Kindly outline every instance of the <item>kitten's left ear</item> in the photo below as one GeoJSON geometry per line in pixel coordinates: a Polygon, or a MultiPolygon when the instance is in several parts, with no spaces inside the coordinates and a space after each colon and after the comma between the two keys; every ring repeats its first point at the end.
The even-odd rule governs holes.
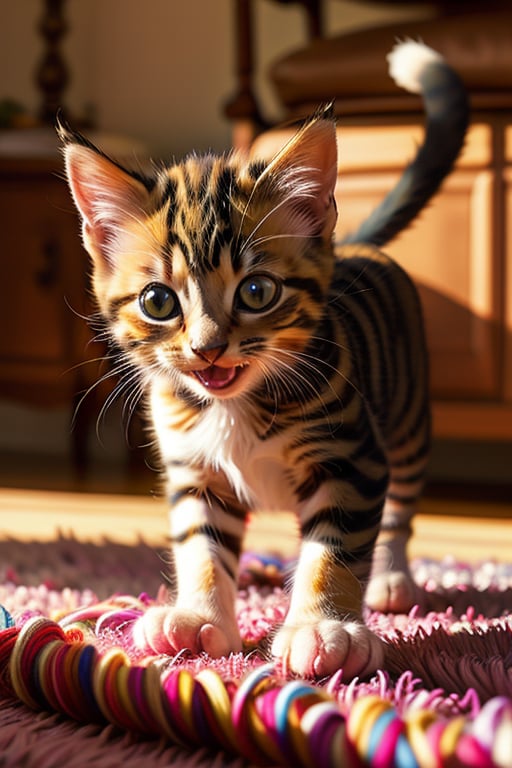
{"type": "Polygon", "coordinates": [[[290,204],[296,216],[300,216],[304,224],[311,230],[308,234],[330,236],[334,228],[337,215],[334,194],[337,177],[337,157],[336,126],[332,112],[332,105],[328,106],[320,110],[303,125],[295,135],[268,164],[263,175],[276,180],[285,186],[290,204]]]}
{"type": "Polygon", "coordinates": [[[57,131],[64,144],[64,152],[66,172],[73,198],[82,218],[82,232],[85,247],[93,259],[96,268],[112,269],[115,265],[115,244],[124,226],[142,215],[149,205],[149,190],[140,178],[124,169],[105,155],[80,134],[71,131],[60,124],[57,131]]]}

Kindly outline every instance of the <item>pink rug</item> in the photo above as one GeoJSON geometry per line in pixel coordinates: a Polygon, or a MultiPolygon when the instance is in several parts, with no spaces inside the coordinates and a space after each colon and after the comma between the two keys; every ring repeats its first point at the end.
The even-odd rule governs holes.
{"type": "Polygon", "coordinates": [[[282,584],[287,563],[250,555],[245,557],[237,608],[245,652],[222,660],[186,656],[146,658],[133,648],[130,626],[158,595],[158,553],[143,545],[133,548],[110,544],[100,547],[65,539],[49,544],[1,544],[0,620],[5,627],[0,633],[0,766],[128,766],[233,766],[251,765],[326,766],[476,766],[512,766],[512,567],[489,562],[473,567],[451,561],[417,561],[413,571],[421,592],[420,604],[408,615],[367,614],[367,622],[388,642],[386,664],[369,680],[344,680],[342,670],[320,682],[284,679],[268,658],[268,637],[286,612],[288,598],[282,584]],[[109,597],[117,585],[126,594],[109,597]]]}

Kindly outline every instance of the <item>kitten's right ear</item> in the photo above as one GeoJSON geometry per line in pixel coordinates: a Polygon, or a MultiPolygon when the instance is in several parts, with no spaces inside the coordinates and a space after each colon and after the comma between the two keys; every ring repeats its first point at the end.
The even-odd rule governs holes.
{"type": "Polygon", "coordinates": [[[289,216],[301,223],[303,233],[312,236],[332,237],[336,221],[335,189],[337,178],[337,155],[336,126],[331,103],[316,111],[269,162],[256,182],[264,187],[265,181],[275,186],[281,184],[286,197],[285,206],[289,216]]]}
{"type": "Polygon", "coordinates": [[[82,219],[82,234],[85,247],[98,267],[113,267],[116,249],[115,245],[127,224],[142,216],[143,212],[148,210],[150,197],[148,188],[141,179],[126,170],[105,155],[84,137],[59,123],[57,129],[64,146],[64,153],[66,174],[73,198],[82,219]]]}

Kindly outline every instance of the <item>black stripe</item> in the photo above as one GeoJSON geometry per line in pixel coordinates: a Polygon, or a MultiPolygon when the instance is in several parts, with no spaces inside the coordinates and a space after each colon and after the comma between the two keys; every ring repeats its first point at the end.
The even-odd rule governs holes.
{"type": "MultiPolygon", "coordinates": [[[[425,474],[425,468],[423,467],[416,472],[412,474],[408,474],[403,476],[399,476],[393,475],[393,482],[397,484],[409,484],[422,482],[424,478],[425,474]]],[[[393,462],[392,466],[394,471],[396,466],[393,462]]]]}
{"type": "Polygon", "coordinates": [[[361,471],[357,465],[348,458],[334,458],[312,464],[309,476],[295,491],[300,501],[304,501],[311,496],[318,490],[322,483],[328,480],[338,480],[350,484],[364,500],[376,499],[383,497],[388,485],[388,474],[387,467],[384,463],[379,477],[372,477],[361,471]]]}
{"type": "Polygon", "coordinates": [[[394,310],[397,288],[392,271],[370,257],[361,256],[349,258],[338,263],[335,279],[333,285],[335,296],[333,303],[340,318],[349,331],[353,358],[357,363],[359,380],[371,402],[376,414],[383,410],[390,401],[392,393],[391,386],[396,376],[397,368],[394,339],[406,333],[407,329],[398,324],[398,313],[394,310]]]}
{"type": "Polygon", "coordinates": [[[240,537],[224,532],[210,524],[204,524],[199,526],[194,526],[177,536],[169,536],[170,544],[181,544],[196,536],[205,536],[217,545],[219,544],[230,551],[237,556],[240,554],[241,542],[240,537]]]}
{"type": "MultiPolygon", "coordinates": [[[[403,458],[398,460],[393,460],[393,468],[401,469],[417,463],[418,461],[427,459],[429,455],[429,450],[428,441],[424,441],[414,453],[408,454],[403,458]]],[[[406,444],[410,438],[410,434],[406,436],[408,437],[403,440],[403,444],[406,444]]],[[[390,450],[394,450],[397,446],[394,444],[390,446],[390,450]]]]}
{"type": "Polygon", "coordinates": [[[349,566],[365,566],[369,567],[371,560],[377,536],[375,535],[366,543],[351,551],[341,550],[334,553],[337,564],[349,566]]]}
{"type": "Polygon", "coordinates": [[[173,228],[176,215],[177,193],[177,183],[175,179],[171,179],[169,178],[162,196],[162,208],[168,201],[169,203],[167,218],[167,225],[169,229],[173,228]]]}
{"type": "Polygon", "coordinates": [[[250,163],[247,169],[249,175],[251,179],[255,181],[259,179],[259,178],[265,171],[267,166],[266,162],[261,160],[257,160],[250,163]]]}
{"type": "Polygon", "coordinates": [[[275,330],[285,330],[289,328],[295,328],[310,329],[314,327],[316,323],[310,315],[303,309],[299,309],[298,313],[290,320],[290,322],[275,326],[275,330]]]}
{"type": "Polygon", "coordinates": [[[115,322],[118,318],[119,312],[121,308],[130,303],[134,301],[138,298],[138,294],[134,293],[127,295],[111,300],[107,311],[106,316],[109,322],[115,322]]]}
{"type": "Polygon", "coordinates": [[[216,182],[216,188],[214,198],[214,206],[217,217],[217,221],[221,229],[225,230],[231,227],[231,202],[232,196],[237,194],[237,186],[233,169],[229,167],[224,167],[220,173],[216,182]]]}
{"type": "Polygon", "coordinates": [[[239,342],[239,347],[242,348],[249,345],[257,344],[261,344],[266,342],[266,338],[264,337],[250,337],[245,339],[244,339],[239,342]]]}
{"type": "MultiPolygon", "coordinates": [[[[301,534],[305,537],[311,536],[320,527],[326,524],[331,525],[339,530],[339,539],[342,540],[344,534],[360,533],[368,529],[369,530],[379,525],[382,517],[383,501],[367,509],[358,511],[348,514],[338,507],[330,507],[322,509],[315,513],[313,517],[301,525],[301,534]]],[[[314,536],[315,540],[319,540],[314,536]]]]}
{"type": "Polygon", "coordinates": [[[224,561],[222,557],[219,557],[218,560],[221,566],[232,581],[236,583],[237,577],[237,575],[235,571],[224,561]]]}
{"type": "Polygon", "coordinates": [[[415,436],[424,431],[422,448],[426,456],[429,452],[430,448],[430,414],[428,396],[428,387],[426,379],[420,383],[416,380],[414,376],[410,376],[410,383],[408,389],[408,394],[403,403],[402,408],[395,420],[390,426],[390,430],[394,430],[399,433],[404,424],[407,423],[407,428],[402,438],[392,444],[392,449],[402,448],[411,440],[411,436],[415,436]],[[412,412],[412,406],[418,385],[423,393],[423,397],[417,406],[416,413],[412,412]],[[412,424],[409,419],[413,419],[412,424]]]}
{"type": "Polygon", "coordinates": [[[191,260],[193,257],[187,244],[178,235],[175,231],[169,231],[167,241],[169,249],[177,246],[185,258],[188,268],[190,269],[192,265],[192,261],[191,260]]]}
{"type": "Polygon", "coordinates": [[[324,303],[324,294],[319,283],[312,278],[290,277],[283,281],[284,285],[307,293],[315,303],[324,303]]]}

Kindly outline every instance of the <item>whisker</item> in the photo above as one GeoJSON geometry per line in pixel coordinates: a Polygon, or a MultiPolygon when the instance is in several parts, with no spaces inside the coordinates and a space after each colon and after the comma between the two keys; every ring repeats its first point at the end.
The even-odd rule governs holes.
{"type": "MultiPolygon", "coordinates": [[[[298,354],[305,359],[306,358],[316,361],[329,368],[338,375],[363,398],[363,394],[353,381],[348,377],[340,367],[334,366],[323,359],[313,355],[302,352],[298,354]]],[[[311,336],[312,339],[321,341],[323,343],[327,343],[337,347],[339,349],[346,353],[351,354],[350,348],[344,346],[330,339],[324,339],[323,337],[311,336]]],[[[326,384],[328,380],[325,376],[326,384]]]]}
{"type": "MultiPolygon", "coordinates": [[[[109,364],[114,358],[113,354],[107,353],[107,354],[92,358],[80,361],[72,366],[71,366],[64,371],[62,375],[65,376],[75,371],[90,365],[103,364],[101,363],[109,364]]],[[[93,385],[94,387],[97,382],[93,385]]]]}
{"type": "Polygon", "coordinates": [[[125,437],[128,441],[128,431],[131,418],[138,402],[143,393],[143,389],[140,385],[140,378],[136,369],[131,368],[128,372],[128,375],[124,373],[117,384],[107,397],[101,409],[96,422],[96,435],[101,444],[101,428],[105,421],[107,412],[115,402],[123,396],[124,399],[122,413],[123,421],[129,415],[128,421],[125,425],[125,437]],[[133,407],[127,410],[126,403],[136,395],[136,401],[133,407]]]}
{"type": "Polygon", "coordinates": [[[73,307],[70,302],[67,296],[63,297],[67,308],[71,311],[72,314],[79,319],[85,321],[89,325],[91,322],[93,316],[83,314],[73,307]]]}
{"type": "MultiPolygon", "coordinates": [[[[251,246],[252,248],[254,244],[254,236],[258,231],[268,220],[272,216],[277,212],[292,199],[296,196],[292,190],[288,195],[284,197],[266,213],[263,217],[259,219],[256,225],[247,238],[240,252],[241,257],[251,246]]],[[[299,233],[295,236],[305,238],[309,235],[307,233],[301,234],[299,233]]]]}
{"type": "MultiPolygon", "coordinates": [[[[309,390],[317,396],[320,394],[314,389],[314,385],[303,374],[299,372],[296,366],[292,364],[297,361],[297,353],[293,353],[277,348],[268,348],[268,351],[273,353],[271,360],[276,364],[271,370],[273,376],[278,378],[283,387],[284,392],[292,398],[300,400],[303,416],[307,417],[307,402],[300,387],[296,386],[298,378],[305,390],[309,390]],[[291,385],[288,379],[284,375],[295,377],[295,385],[291,385]],[[285,362],[282,357],[286,355],[292,359],[292,363],[285,362]]],[[[323,398],[319,397],[320,401],[325,408],[323,398]]],[[[311,365],[312,369],[316,371],[311,365]]]]}
{"type": "Polygon", "coordinates": [[[298,239],[303,240],[309,236],[298,233],[292,233],[279,233],[279,234],[263,236],[251,241],[244,244],[244,249],[241,253],[245,252],[246,246],[257,247],[262,245],[276,240],[293,239],[298,239]]]}
{"type": "MultiPolygon", "coordinates": [[[[315,388],[313,383],[303,374],[298,369],[296,363],[303,365],[322,378],[340,405],[341,410],[343,410],[343,402],[340,394],[334,387],[329,379],[315,364],[316,362],[331,369],[335,374],[340,376],[344,381],[355,388],[356,392],[362,396],[359,390],[342,371],[318,357],[304,352],[293,352],[277,348],[270,348],[276,365],[276,369],[272,368],[272,375],[278,374],[283,379],[287,393],[301,397],[301,387],[315,393],[324,411],[326,417],[330,424],[331,414],[325,400],[315,388]],[[284,368],[288,376],[292,375],[299,379],[301,385],[292,389],[284,377],[284,371],[280,372],[280,368],[284,368]],[[284,357],[291,358],[291,363],[284,362],[284,357]]],[[[302,397],[302,414],[307,415],[305,411],[305,402],[302,397]]]]}
{"type": "Polygon", "coordinates": [[[78,401],[75,407],[70,428],[75,428],[79,411],[87,397],[91,396],[92,392],[102,385],[113,379],[120,378],[108,395],[100,410],[96,422],[96,435],[100,443],[102,443],[100,432],[101,426],[104,422],[106,413],[113,403],[138,380],[138,376],[132,364],[118,353],[112,353],[99,359],[95,362],[103,362],[112,366],[92,384],[87,388],[78,401]]]}

